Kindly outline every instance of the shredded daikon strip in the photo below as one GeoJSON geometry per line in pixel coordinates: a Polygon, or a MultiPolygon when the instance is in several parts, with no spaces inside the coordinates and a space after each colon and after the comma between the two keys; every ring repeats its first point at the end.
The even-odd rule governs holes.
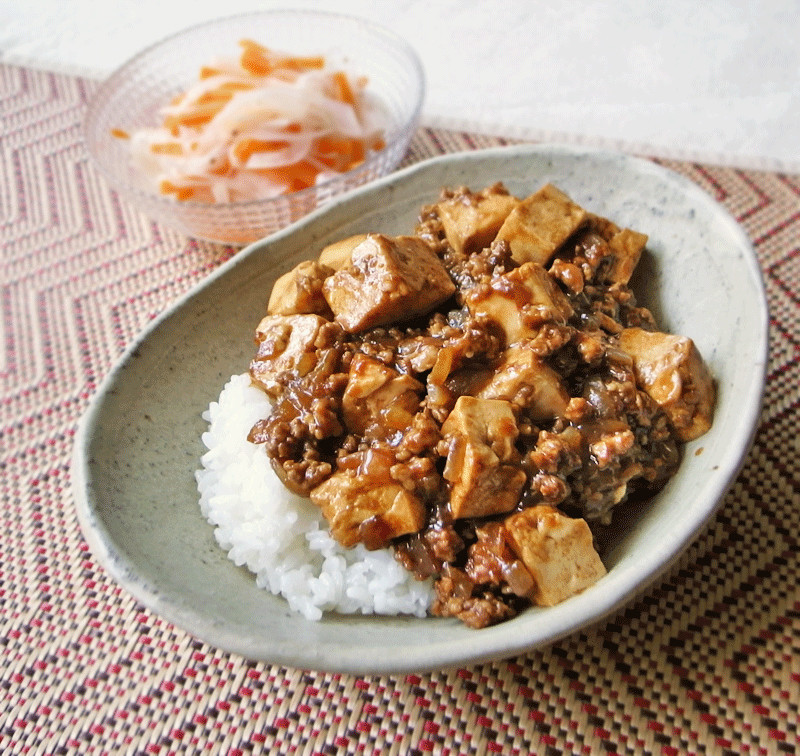
{"type": "Polygon", "coordinates": [[[180,200],[221,203],[269,198],[307,188],[360,165],[370,153],[384,148],[386,118],[378,103],[368,96],[365,79],[329,67],[323,57],[297,57],[267,49],[252,40],[242,40],[239,59],[218,59],[201,68],[197,82],[161,110],[162,125],[128,133],[120,128],[112,131],[115,137],[129,139],[133,162],[162,193],[180,200]]]}

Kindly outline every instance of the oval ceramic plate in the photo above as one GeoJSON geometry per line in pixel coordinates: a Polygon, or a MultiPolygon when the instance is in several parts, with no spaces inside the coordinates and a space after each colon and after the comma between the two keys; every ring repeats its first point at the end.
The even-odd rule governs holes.
{"type": "Polygon", "coordinates": [[[612,613],[667,569],[713,513],[747,454],[759,414],[767,356],[767,313],[759,269],[748,239],[727,213],[693,183],[649,162],[619,155],[549,146],[523,146],[445,156],[417,165],[365,187],[279,233],[246,248],[168,310],[137,339],[102,384],[82,423],[75,448],[74,484],[80,523],[97,559],[138,601],[205,642],[249,658],[310,669],[363,673],[418,671],[507,657],[551,642],[612,613]],[[718,403],[712,431],[687,446],[679,473],[617,539],[606,559],[608,574],[593,587],[553,608],[532,608],[511,621],[483,630],[470,630],[454,619],[331,615],[316,623],[291,613],[284,600],[256,587],[253,575],[229,561],[200,512],[193,474],[203,452],[201,415],[232,374],[246,371],[253,349],[252,333],[264,312],[273,280],[301,260],[314,257],[324,244],[350,234],[373,231],[395,234],[412,232],[420,206],[436,200],[441,186],[467,185],[476,190],[500,180],[517,196],[526,196],[547,181],[556,184],[587,209],[650,235],[648,247],[633,284],[640,301],[651,308],[664,328],[693,338],[718,381],[718,403]]]}

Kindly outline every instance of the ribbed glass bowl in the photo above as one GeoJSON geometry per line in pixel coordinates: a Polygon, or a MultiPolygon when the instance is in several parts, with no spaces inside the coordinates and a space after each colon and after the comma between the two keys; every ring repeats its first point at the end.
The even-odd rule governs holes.
{"type": "Polygon", "coordinates": [[[394,33],[363,19],[316,11],[267,11],[222,18],[181,31],[148,48],[124,64],[101,85],[90,105],[84,125],[84,137],[91,159],[112,188],[149,217],[190,236],[211,241],[242,245],[264,237],[295,221],[339,194],[391,172],[401,162],[418,122],[424,95],[424,73],[418,57],[412,48],[394,33]],[[200,67],[216,56],[234,54],[242,38],[250,38],[266,46],[295,55],[323,55],[333,65],[340,65],[367,77],[369,91],[382,102],[388,117],[384,149],[371,155],[358,167],[310,188],[269,199],[217,204],[175,200],[158,192],[131,162],[128,141],[112,135],[113,128],[131,133],[140,128],[159,125],[159,110],[196,80],[200,67]]]}

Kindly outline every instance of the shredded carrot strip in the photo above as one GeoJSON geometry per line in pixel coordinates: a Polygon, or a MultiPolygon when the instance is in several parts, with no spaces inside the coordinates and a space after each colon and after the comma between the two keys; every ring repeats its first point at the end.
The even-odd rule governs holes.
{"type": "Polygon", "coordinates": [[[246,163],[253,154],[259,152],[273,152],[287,147],[289,143],[285,141],[250,139],[244,139],[237,143],[233,149],[234,157],[242,163],[246,163]]]}
{"type": "Polygon", "coordinates": [[[200,126],[209,122],[213,117],[217,115],[227,102],[227,100],[223,102],[217,101],[206,103],[199,103],[193,106],[192,109],[182,113],[168,115],[164,120],[164,125],[167,129],[171,129],[181,126],[200,126]]]}
{"type": "Polygon", "coordinates": [[[258,50],[263,53],[267,53],[269,52],[268,48],[252,39],[248,38],[244,38],[239,41],[239,45],[244,48],[250,48],[258,50]]]}
{"type": "Polygon", "coordinates": [[[358,139],[327,136],[318,139],[317,146],[319,153],[318,159],[327,166],[340,172],[349,170],[364,161],[365,155],[365,149],[362,141],[358,139]]]}
{"type": "Polygon", "coordinates": [[[160,185],[160,189],[163,194],[173,194],[177,200],[182,201],[190,200],[207,203],[214,202],[213,197],[209,188],[203,185],[177,186],[168,181],[162,181],[160,185]]]}
{"type": "Polygon", "coordinates": [[[237,92],[252,90],[254,85],[245,82],[225,82],[217,87],[202,94],[194,101],[198,104],[213,103],[227,104],[237,92]]]}
{"type": "Polygon", "coordinates": [[[255,76],[267,76],[273,71],[274,67],[264,51],[252,46],[245,46],[240,59],[240,64],[245,71],[255,76]]]}
{"type": "Polygon", "coordinates": [[[220,84],[219,86],[215,91],[222,93],[229,93],[234,94],[239,91],[248,91],[254,89],[254,84],[248,82],[238,81],[231,81],[220,84]]]}
{"type": "Polygon", "coordinates": [[[342,71],[337,71],[333,76],[337,89],[336,95],[338,99],[347,104],[351,105],[355,105],[355,96],[346,75],[342,71]]]}
{"type": "Polygon", "coordinates": [[[319,56],[310,56],[308,57],[287,57],[278,59],[276,67],[285,68],[297,71],[318,70],[323,68],[325,62],[323,57],[319,56]]]}
{"type": "Polygon", "coordinates": [[[181,201],[189,200],[194,196],[194,189],[191,187],[185,187],[177,186],[170,182],[165,180],[160,183],[159,188],[162,194],[171,194],[175,195],[175,198],[181,201]]]}
{"type": "Polygon", "coordinates": [[[243,68],[250,73],[261,76],[268,75],[276,69],[286,69],[297,71],[319,70],[323,68],[325,64],[324,56],[287,56],[275,55],[266,47],[250,39],[244,39],[239,42],[243,52],[240,61],[243,68]]]}
{"type": "Polygon", "coordinates": [[[196,99],[195,104],[198,105],[213,105],[217,104],[223,106],[229,102],[233,96],[233,92],[226,92],[218,90],[212,90],[201,95],[196,99]]]}
{"type": "Polygon", "coordinates": [[[126,131],[122,129],[116,128],[112,128],[110,131],[111,135],[116,138],[123,139],[130,139],[130,134],[126,131]]]}
{"type": "Polygon", "coordinates": [[[214,162],[211,167],[207,168],[210,173],[216,176],[224,176],[229,175],[232,170],[232,167],[227,157],[224,157],[217,162],[214,162]]]}
{"type": "Polygon", "coordinates": [[[307,161],[301,161],[301,162],[277,168],[263,169],[259,169],[255,172],[276,181],[287,182],[290,186],[292,191],[298,191],[313,186],[319,173],[319,169],[307,161]]]}
{"type": "Polygon", "coordinates": [[[291,183],[294,192],[310,187],[314,185],[319,174],[319,169],[306,161],[302,161],[287,168],[291,173],[291,183]]]}
{"type": "Polygon", "coordinates": [[[183,155],[183,147],[180,143],[174,142],[167,142],[165,143],[154,143],[150,145],[150,149],[154,154],[173,155],[183,155]]]}

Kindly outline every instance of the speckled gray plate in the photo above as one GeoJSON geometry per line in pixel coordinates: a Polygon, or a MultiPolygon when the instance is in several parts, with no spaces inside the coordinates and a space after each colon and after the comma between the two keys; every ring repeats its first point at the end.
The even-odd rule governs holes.
{"type": "Polygon", "coordinates": [[[303,668],[361,673],[419,671],[510,656],[556,640],[613,612],[667,568],[709,519],[743,462],[759,416],[767,356],[767,313],[759,269],[748,239],[727,213],[693,183],[649,162],[618,155],[550,146],[525,146],[445,156],[412,167],[362,189],[273,236],[246,248],[163,314],[138,338],[101,386],[82,423],[74,452],[74,489],[80,522],[93,552],[109,573],[146,606],[209,644],[252,658],[303,668]],[[651,242],[633,283],[641,302],[651,307],[665,328],[694,339],[718,380],[719,394],[715,421],[710,433],[688,446],[678,475],[618,540],[607,560],[608,575],[587,591],[553,608],[529,610],[508,623],[475,632],[454,620],[332,615],[315,624],[291,613],[284,600],[257,588],[253,576],[226,559],[199,510],[193,474],[203,450],[201,414],[231,374],[245,371],[252,352],[252,331],[263,313],[273,280],[302,259],[315,256],[323,244],[354,232],[411,232],[420,206],[435,199],[441,186],[465,184],[477,189],[499,180],[520,196],[535,191],[543,182],[552,181],[589,209],[648,234],[651,242]]]}

